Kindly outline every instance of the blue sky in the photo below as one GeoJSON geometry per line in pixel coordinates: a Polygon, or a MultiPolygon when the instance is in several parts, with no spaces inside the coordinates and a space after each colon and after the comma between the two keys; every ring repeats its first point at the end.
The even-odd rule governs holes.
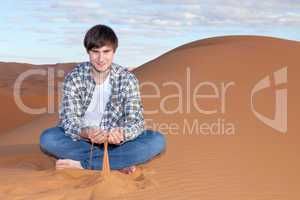
{"type": "Polygon", "coordinates": [[[227,35],[265,35],[300,41],[300,0],[267,0],[263,1],[255,0],[172,0],[133,0],[129,1],[115,0],[106,1],[96,0],[50,0],[46,1],[34,0],[19,1],[15,0],[2,0],[0,11],[0,61],[33,63],[34,64],[48,64],[66,62],[80,62],[88,59],[82,43],[85,32],[95,24],[106,24],[113,28],[119,37],[119,47],[114,61],[120,64],[132,67],[141,65],[176,47],[189,42],[209,37],[227,35]]]}

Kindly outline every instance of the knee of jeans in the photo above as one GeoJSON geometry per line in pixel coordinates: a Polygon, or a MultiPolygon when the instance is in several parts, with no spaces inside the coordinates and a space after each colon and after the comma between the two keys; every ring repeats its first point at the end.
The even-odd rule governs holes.
{"type": "Polygon", "coordinates": [[[159,153],[163,151],[165,149],[166,141],[165,136],[159,132],[153,132],[152,144],[154,149],[155,153],[159,153]]]}
{"type": "Polygon", "coordinates": [[[40,148],[41,146],[42,150],[44,150],[48,152],[52,152],[53,149],[55,149],[57,137],[56,139],[53,128],[49,128],[42,132],[42,134],[40,136],[40,148]]]}

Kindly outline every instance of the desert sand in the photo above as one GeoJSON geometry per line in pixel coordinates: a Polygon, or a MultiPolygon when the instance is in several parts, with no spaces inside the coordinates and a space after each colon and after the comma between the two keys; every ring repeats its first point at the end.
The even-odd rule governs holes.
{"type": "MultiPolygon", "coordinates": [[[[204,39],[178,47],[135,69],[134,72],[139,79],[145,112],[146,128],[162,131],[168,140],[166,150],[156,158],[139,166],[135,173],[127,175],[112,171],[107,179],[99,171],[83,170],[55,170],[54,165],[55,160],[42,153],[39,148],[39,136],[43,130],[56,125],[57,119],[57,105],[54,113],[48,114],[30,115],[23,112],[16,106],[12,93],[14,81],[23,72],[30,69],[44,69],[48,67],[14,63],[0,63],[0,95],[1,99],[0,154],[0,199],[10,200],[25,199],[32,200],[39,199],[127,199],[172,199],[176,200],[187,199],[217,200],[221,199],[240,200],[288,200],[299,199],[300,139],[297,123],[299,112],[299,62],[300,42],[260,36],[228,36],[204,39]],[[261,122],[254,114],[251,107],[251,91],[256,84],[266,76],[270,77],[271,87],[261,90],[252,96],[255,110],[269,118],[273,119],[276,112],[275,91],[287,88],[287,130],[279,131],[261,122]],[[286,83],[278,85],[273,75],[277,70],[288,73],[286,83]]],[[[47,82],[45,77],[36,76],[24,82],[22,86],[22,98],[27,105],[37,108],[47,105],[47,82]]],[[[56,71],[63,70],[67,72],[72,69],[73,63],[48,66],[56,71]]],[[[55,88],[62,79],[59,75],[55,80],[55,88]]],[[[59,99],[56,93],[55,100],[59,99]]]]}

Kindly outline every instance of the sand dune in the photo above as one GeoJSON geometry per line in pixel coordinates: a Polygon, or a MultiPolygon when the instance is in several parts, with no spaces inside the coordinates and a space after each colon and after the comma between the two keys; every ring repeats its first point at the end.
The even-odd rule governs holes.
{"type": "MultiPolygon", "coordinates": [[[[1,125],[0,128],[0,135],[4,133],[9,130],[13,129],[17,127],[25,124],[31,121],[40,117],[40,115],[34,115],[28,114],[22,111],[17,105],[15,99],[13,95],[13,91],[17,78],[26,72],[30,70],[41,70],[38,72],[45,72],[45,73],[53,71],[54,75],[54,80],[56,88],[54,88],[55,93],[57,90],[58,82],[62,81],[63,77],[58,75],[58,71],[63,71],[66,73],[71,69],[74,63],[59,64],[53,65],[34,65],[22,63],[10,63],[0,62],[0,95],[2,108],[2,112],[0,114],[1,125]]],[[[48,98],[48,88],[47,75],[32,74],[32,75],[26,77],[21,86],[21,98],[25,105],[31,108],[41,108],[47,106],[48,98]]],[[[57,105],[55,109],[57,112],[57,105]]],[[[36,71],[32,72],[36,74],[36,71]]]]}
{"type": "MultiPolygon", "coordinates": [[[[147,127],[159,130],[167,135],[167,149],[162,155],[146,164],[141,166],[137,174],[128,177],[115,172],[113,182],[104,182],[98,172],[76,170],[66,171],[56,171],[53,167],[54,161],[39,151],[38,142],[39,135],[44,128],[54,126],[57,120],[57,114],[47,114],[34,118],[24,116],[3,96],[4,105],[2,115],[7,131],[1,135],[0,146],[0,199],[176,199],[209,199],[266,200],[299,199],[299,168],[300,138],[297,127],[297,118],[299,111],[298,103],[300,99],[298,89],[299,59],[300,43],[298,42],[266,37],[250,36],[227,36],[196,41],[179,47],[136,69],[135,72],[140,81],[147,122],[147,127]],[[287,131],[281,132],[270,127],[259,120],[251,110],[251,91],[258,82],[266,76],[270,76],[271,86],[256,93],[252,96],[255,110],[267,117],[274,118],[276,90],[288,88],[288,121],[287,131]],[[284,72],[286,68],[288,73],[287,83],[276,86],[279,82],[272,74],[277,71],[284,72]],[[102,196],[93,192],[97,188],[104,191],[102,196]],[[14,110],[11,114],[14,118],[5,118],[10,109],[14,110]],[[111,184],[122,185],[116,189],[111,184]],[[128,190],[120,190],[128,187],[128,190]]],[[[36,102],[29,101],[34,105],[39,106],[44,103],[41,92],[47,89],[33,90],[35,95],[41,94],[36,102]]],[[[15,75],[12,71],[10,76],[15,75]]]]}

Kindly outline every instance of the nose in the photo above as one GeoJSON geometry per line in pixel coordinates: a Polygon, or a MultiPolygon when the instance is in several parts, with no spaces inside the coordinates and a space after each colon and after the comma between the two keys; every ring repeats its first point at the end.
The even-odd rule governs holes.
{"type": "Polygon", "coordinates": [[[104,57],[102,53],[98,53],[97,58],[96,58],[98,62],[102,62],[104,59],[104,57]]]}
{"type": "Polygon", "coordinates": [[[102,54],[99,59],[100,63],[101,62],[104,60],[104,56],[102,54]]]}

